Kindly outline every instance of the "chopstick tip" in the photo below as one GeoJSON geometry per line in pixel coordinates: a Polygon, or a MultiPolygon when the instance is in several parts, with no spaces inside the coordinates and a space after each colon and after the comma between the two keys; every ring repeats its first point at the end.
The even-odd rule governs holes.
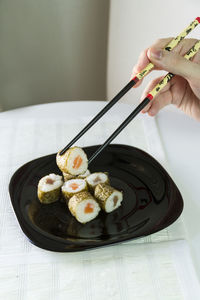
{"type": "Polygon", "coordinates": [[[58,152],[60,156],[64,154],[66,150],[64,149],[66,148],[62,149],[62,150],[58,152]]]}

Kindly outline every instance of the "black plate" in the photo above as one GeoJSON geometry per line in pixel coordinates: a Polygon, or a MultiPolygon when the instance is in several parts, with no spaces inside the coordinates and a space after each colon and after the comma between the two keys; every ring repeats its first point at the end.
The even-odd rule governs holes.
{"type": "MultiPolygon", "coordinates": [[[[55,158],[56,154],[50,155],[36,159],[24,165],[15,172],[10,182],[9,188],[12,204],[20,225],[23,231],[32,243],[42,248],[54,251],[68,252],[69,251],[78,251],[111,244],[137,238],[151,234],[163,229],[173,223],[181,214],[183,207],[183,201],[180,192],[171,178],[164,169],[153,157],[141,150],[130,146],[113,144],[109,146],[91,163],[90,168],[91,172],[96,171],[106,171],[110,173],[111,185],[123,191],[124,197],[121,207],[109,214],[101,211],[96,219],[84,225],[79,223],[70,213],[65,203],[59,202],[47,205],[41,204],[37,197],[37,185],[40,178],[50,173],[55,173],[60,174],[55,158]]],[[[89,158],[98,146],[84,148],[89,158]]]]}

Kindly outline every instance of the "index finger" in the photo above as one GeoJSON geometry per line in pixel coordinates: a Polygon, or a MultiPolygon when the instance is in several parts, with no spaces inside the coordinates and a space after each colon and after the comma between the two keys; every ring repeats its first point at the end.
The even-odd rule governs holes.
{"type": "MultiPolygon", "coordinates": [[[[148,57],[147,54],[149,48],[154,47],[163,48],[167,46],[167,44],[173,39],[172,37],[170,38],[158,39],[153,45],[141,52],[140,56],[139,56],[137,64],[133,67],[131,78],[131,79],[133,78],[139,73],[151,62],[148,57]]],[[[138,87],[142,82],[143,79],[142,79],[133,87],[138,87]]],[[[150,71],[150,72],[153,70],[160,70],[159,68],[155,67],[150,71]]]]}

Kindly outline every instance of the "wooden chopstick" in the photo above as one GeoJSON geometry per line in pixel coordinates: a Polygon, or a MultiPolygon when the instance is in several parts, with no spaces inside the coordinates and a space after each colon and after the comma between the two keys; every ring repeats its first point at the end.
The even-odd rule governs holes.
{"type": "MultiPolygon", "coordinates": [[[[160,92],[175,75],[171,73],[167,73],[165,77],[157,84],[147,96],[134,110],[125,120],[113,133],[97,150],[89,159],[89,163],[91,163],[107,145],[126,127],[141,110],[160,92]]],[[[184,58],[188,60],[192,58],[200,49],[200,41],[199,41],[195,43],[195,45],[185,54],[184,58]]]]}
{"type": "MultiPolygon", "coordinates": [[[[137,82],[143,78],[153,69],[154,65],[150,62],[146,67],[127,83],[127,85],[109,102],[92,120],[74,137],[69,144],[62,149],[58,154],[63,155],[77,140],[95,124],[107,111],[125,95],[137,82]]],[[[197,17],[194,21],[190,23],[190,25],[186,28],[175,38],[171,40],[169,44],[164,48],[169,51],[170,51],[183,39],[200,23],[200,17],[197,17]]]]}

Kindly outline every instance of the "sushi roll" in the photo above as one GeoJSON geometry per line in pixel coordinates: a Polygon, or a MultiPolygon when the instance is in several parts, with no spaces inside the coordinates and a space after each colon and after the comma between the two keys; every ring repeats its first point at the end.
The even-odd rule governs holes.
{"type": "Polygon", "coordinates": [[[83,179],[90,175],[92,173],[87,169],[85,173],[77,176],[79,177],[77,178],[83,178],[83,179]]]}
{"type": "Polygon", "coordinates": [[[107,174],[102,172],[97,172],[95,173],[90,174],[92,175],[87,176],[86,180],[91,191],[93,191],[95,189],[96,185],[100,183],[104,183],[109,184],[109,179],[107,174]]]}
{"type": "Polygon", "coordinates": [[[85,173],[88,167],[88,160],[86,155],[84,151],[79,147],[73,147],[68,150],[62,155],[61,155],[58,153],[56,157],[57,164],[61,171],[72,175],[80,175],[85,173]]]}
{"type": "Polygon", "coordinates": [[[98,184],[95,189],[95,191],[94,195],[103,210],[108,213],[112,212],[120,206],[123,199],[123,196],[122,192],[119,191],[108,185],[104,184],[98,184]]]}
{"type": "Polygon", "coordinates": [[[64,180],[65,181],[76,178],[76,176],[74,175],[72,175],[68,173],[62,172],[64,180]]]}
{"type": "Polygon", "coordinates": [[[72,179],[65,182],[61,189],[62,189],[62,193],[65,199],[67,200],[73,196],[73,195],[82,191],[87,191],[88,189],[86,181],[83,179],[72,179]]]}
{"type": "Polygon", "coordinates": [[[75,194],[72,198],[71,197],[68,203],[68,207],[72,215],[81,223],[86,223],[94,219],[99,214],[100,208],[100,207],[98,203],[90,193],[86,191],[75,194]]]}
{"type": "Polygon", "coordinates": [[[41,203],[47,204],[55,202],[55,201],[59,200],[60,195],[61,191],[61,187],[63,183],[62,176],[61,176],[54,174],[50,174],[41,178],[38,184],[38,192],[37,190],[38,197],[41,203]]]}

